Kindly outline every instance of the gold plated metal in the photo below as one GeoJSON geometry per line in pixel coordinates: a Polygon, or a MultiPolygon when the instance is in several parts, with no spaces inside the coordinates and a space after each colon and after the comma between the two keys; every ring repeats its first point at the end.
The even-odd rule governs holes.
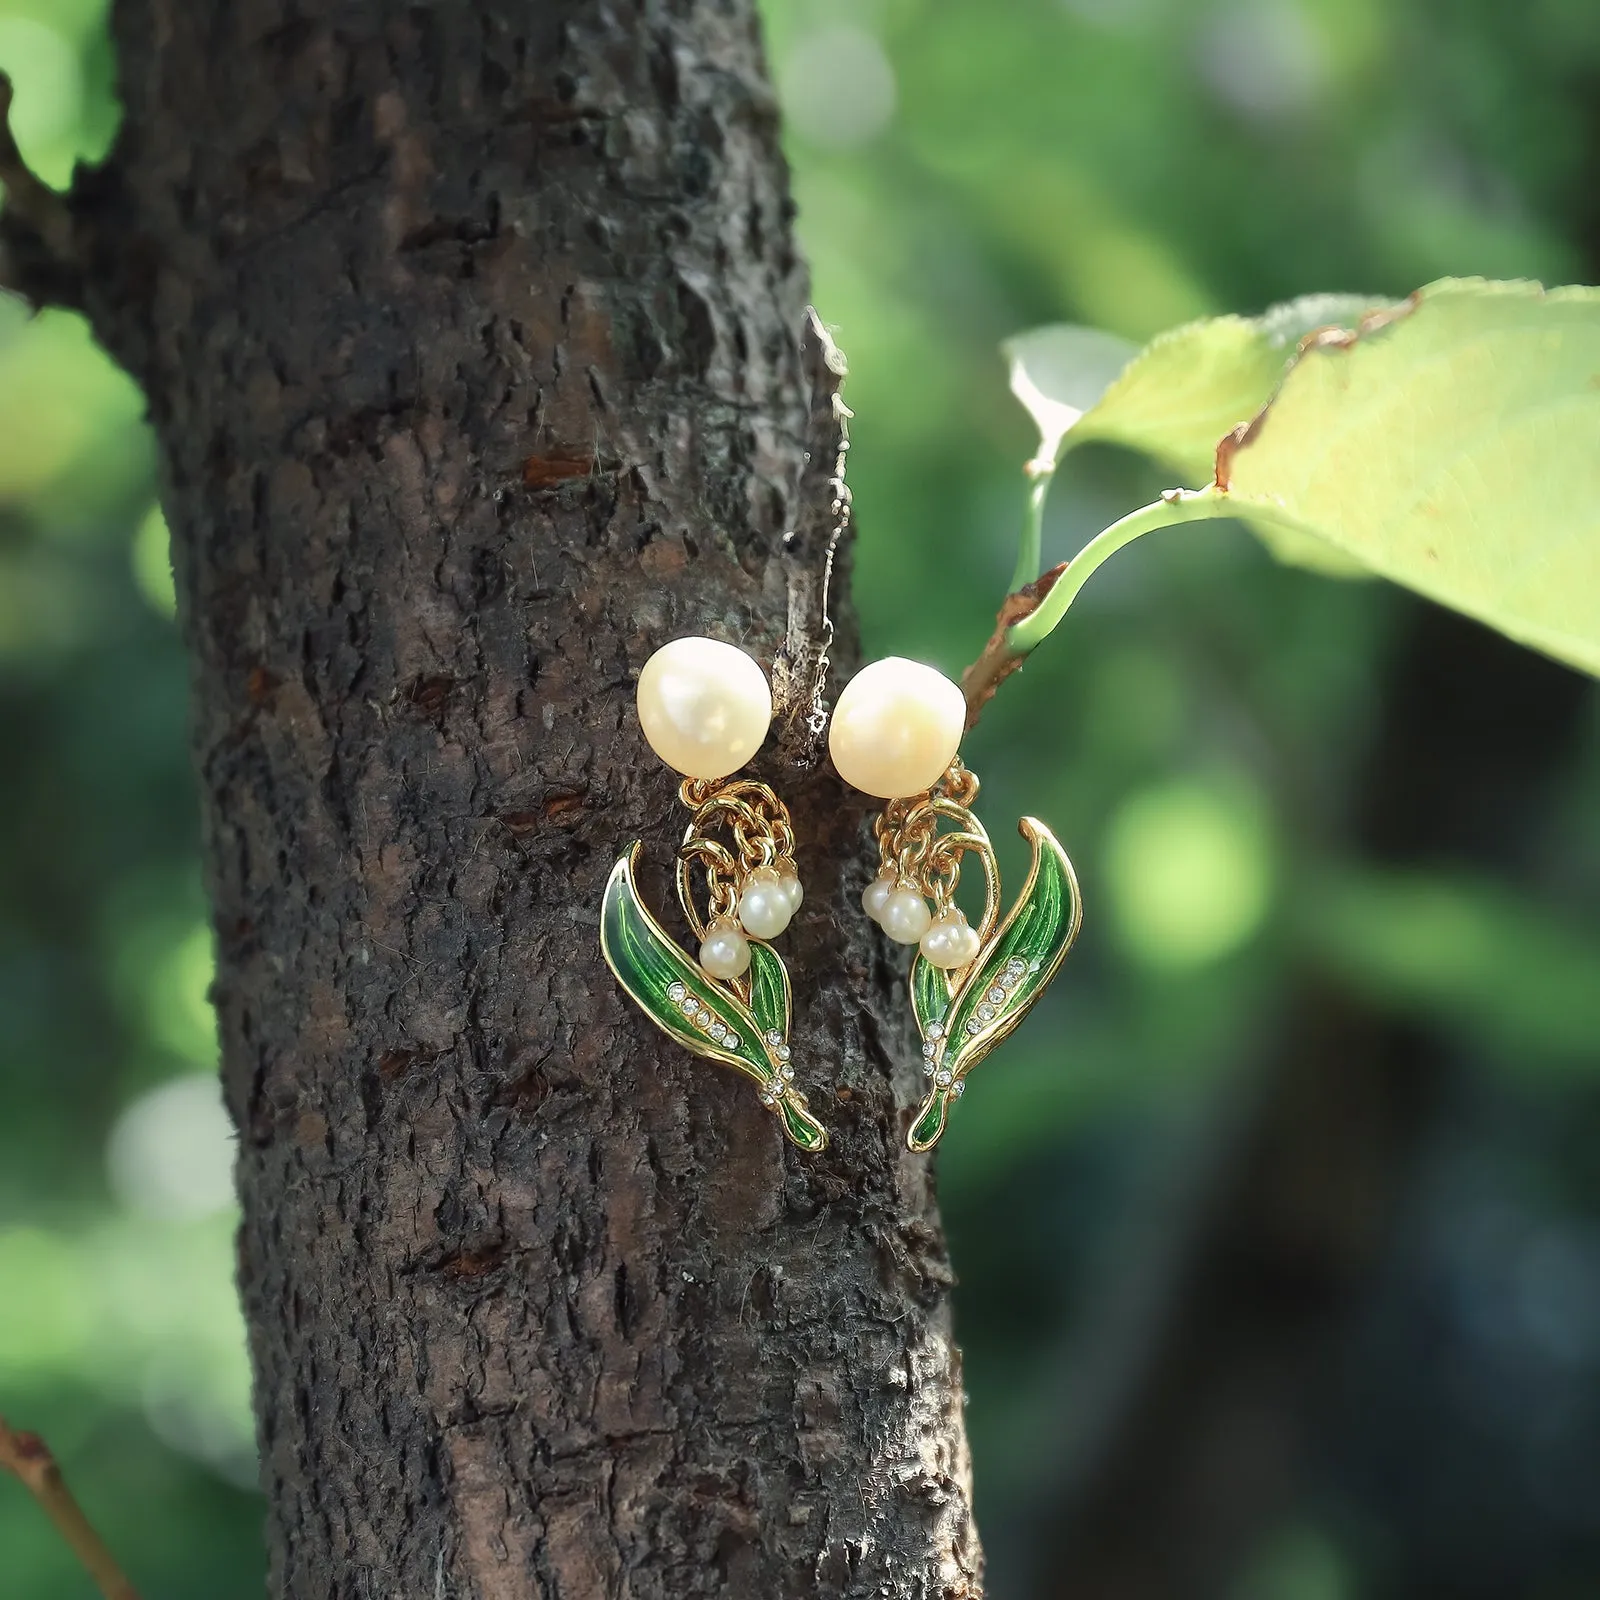
{"type": "Polygon", "coordinates": [[[929,1150],[943,1133],[950,1105],[964,1093],[966,1075],[1017,1027],[1059,969],[1081,926],[1081,896],[1069,858],[1049,829],[1035,818],[1022,818],[1018,829],[1033,849],[1029,875],[1011,911],[1001,920],[1001,880],[989,836],[971,809],[980,782],[957,758],[933,789],[917,796],[890,801],[874,823],[884,874],[932,899],[936,919],[953,908],[965,856],[976,856],[985,877],[984,909],[977,926],[977,953],[966,966],[953,970],[936,967],[919,952],[913,959],[909,984],[930,1088],[907,1136],[910,1149],[929,1150]]]}
{"type": "MultiPolygon", "coordinates": [[[[749,936],[749,968],[735,977],[716,978],[662,928],[640,900],[635,875],[641,847],[637,842],[616,862],[606,889],[601,917],[601,944],[605,959],[629,996],[655,1024],[696,1055],[732,1068],[756,1082],[760,1102],[777,1116],[788,1140],[810,1153],[827,1145],[827,1133],[807,1111],[807,1102],[796,1086],[790,1045],[791,989],[784,961],[766,940],[749,936]]],[[[768,785],[750,779],[684,780],[679,796],[693,811],[677,855],[675,879],[680,906],[698,945],[715,925],[736,919],[742,890],[752,874],[762,869],[793,875],[795,842],[788,810],[768,785]]]]}

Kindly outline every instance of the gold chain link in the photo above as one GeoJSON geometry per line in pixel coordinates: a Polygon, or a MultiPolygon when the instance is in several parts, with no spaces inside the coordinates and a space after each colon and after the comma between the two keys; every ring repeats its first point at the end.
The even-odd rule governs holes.
{"type": "Polygon", "coordinates": [[[678,851],[677,884],[679,897],[696,938],[704,939],[708,923],[735,916],[741,887],[751,872],[768,867],[783,873],[795,873],[793,829],[788,809],[768,785],[751,779],[719,780],[684,779],[679,798],[694,812],[678,851]],[[695,865],[704,873],[707,913],[702,917],[692,881],[695,865]],[[713,836],[719,831],[731,836],[731,844],[713,836]]]}
{"type": "MultiPolygon", "coordinates": [[[[934,902],[934,915],[939,916],[951,908],[960,880],[962,856],[975,851],[983,858],[993,900],[993,852],[985,830],[969,808],[979,792],[979,779],[957,758],[936,784],[924,794],[890,801],[873,823],[883,871],[914,887],[934,902]],[[940,832],[941,823],[954,824],[953,831],[940,832]]],[[[985,921],[992,921],[992,912],[986,911],[985,921]]]]}

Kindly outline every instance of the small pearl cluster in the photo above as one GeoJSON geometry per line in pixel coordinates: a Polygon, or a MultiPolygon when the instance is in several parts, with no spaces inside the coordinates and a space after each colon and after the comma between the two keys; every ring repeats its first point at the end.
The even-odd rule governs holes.
{"type": "Polygon", "coordinates": [[[933,966],[945,970],[958,970],[970,964],[979,953],[980,939],[960,909],[953,906],[936,920],[921,893],[910,883],[900,879],[888,868],[868,886],[862,897],[863,909],[894,942],[918,945],[922,956],[933,966]]]}
{"type": "Polygon", "coordinates": [[[737,917],[721,917],[710,924],[699,950],[700,964],[711,977],[727,980],[740,976],[750,967],[749,936],[769,941],[784,932],[803,899],[803,889],[793,867],[780,868],[758,867],[744,878],[737,899],[737,917]]]}

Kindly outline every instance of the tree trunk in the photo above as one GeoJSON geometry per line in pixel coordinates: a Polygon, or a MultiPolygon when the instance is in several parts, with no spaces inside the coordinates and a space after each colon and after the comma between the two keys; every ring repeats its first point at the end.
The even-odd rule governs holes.
{"type": "Polygon", "coordinates": [[[815,597],[815,495],[798,505],[810,397],[798,346],[805,298],[773,102],[749,0],[538,1],[118,0],[115,21],[127,122],[111,160],[73,192],[73,261],[56,260],[13,218],[11,251],[43,296],[77,301],[146,390],[160,443],[194,701],[227,1101],[240,1131],[240,1277],[253,1352],[273,1595],[377,1600],[741,1596],[955,1597],[979,1594],[946,1257],[927,1162],[904,1151],[904,1119],[920,1084],[890,966],[846,904],[866,876],[865,806],[797,759],[760,767],[793,807],[808,898],[790,936],[800,1080],[835,1141],[820,1159],[792,1152],[747,1083],[668,1044],[620,995],[598,954],[597,905],[612,859],[641,836],[660,892],[684,814],[635,725],[632,681],[652,648],[680,633],[714,632],[773,662],[790,595],[815,597]]]}

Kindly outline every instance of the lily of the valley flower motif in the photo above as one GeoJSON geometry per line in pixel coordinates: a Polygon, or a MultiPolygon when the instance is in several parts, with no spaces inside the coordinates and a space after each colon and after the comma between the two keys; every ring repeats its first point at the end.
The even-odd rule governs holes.
{"type": "Polygon", "coordinates": [[[640,845],[636,843],[617,861],[608,881],[602,906],[601,945],[606,961],[629,996],[658,1027],[696,1055],[734,1069],[755,1082],[761,1102],[777,1116],[788,1140],[811,1154],[826,1147],[827,1135],[794,1085],[795,1070],[788,1040],[791,1017],[791,985],[782,959],[765,940],[750,938],[750,966],[742,976],[724,980],[713,978],[671,938],[644,906],[638,894],[635,871],[640,845]]]}

